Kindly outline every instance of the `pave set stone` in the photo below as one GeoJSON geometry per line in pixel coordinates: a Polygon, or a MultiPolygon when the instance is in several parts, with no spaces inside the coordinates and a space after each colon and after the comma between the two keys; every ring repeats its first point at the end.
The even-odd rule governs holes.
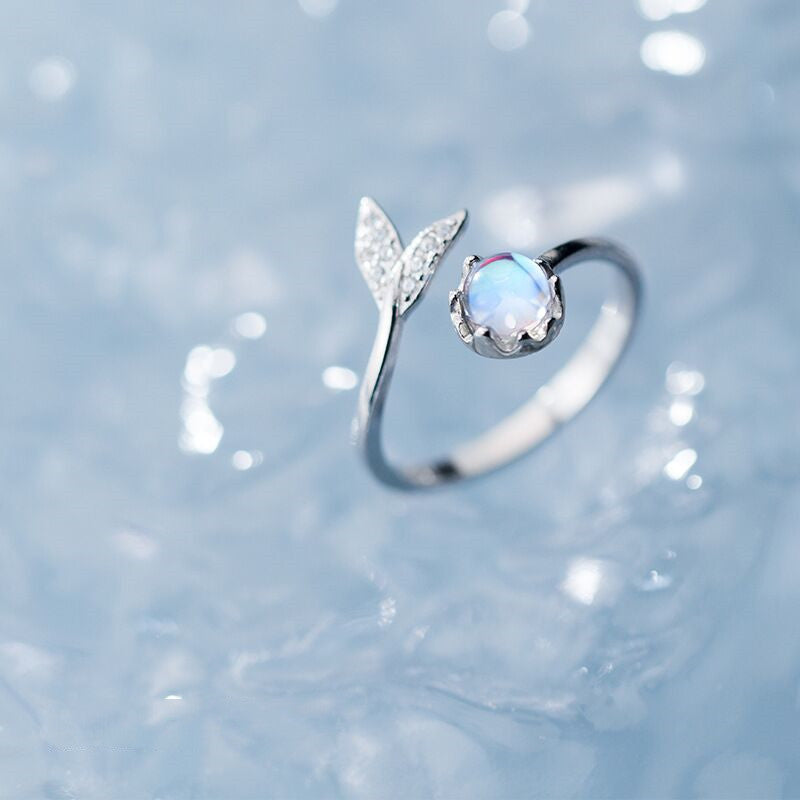
{"type": "Polygon", "coordinates": [[[365,200],[362,204],[356,231],[355,256],[369,288],[379,305],[387,285],[391,281],[393,269],[402,253],[402,246],[394,228],[378,206],[373,202],[365,200]]]}
{"type": "Polygon", "coordinates": [[[414,302],[434,272],[439,261],[455,237],[464,221],[462,215],[454,215],[438,222],[422,231],[412,242],[403,255],[403,262],[401,268],[400,294],[399,309],[401,314],[414,302]]]}
{"type": "Polygon", "coordinates": [[[458,233],[467,215],[461,212],[438,221],[420,232],[405,251],[394,227],[377,203],[368,197],[361,200],[356,230],[355,251],[356,260],[379,308],[383,306],[389,293],[397,299],[398,309],[401,315],[414,304],[432,276],[438,263],[458,233]]]}

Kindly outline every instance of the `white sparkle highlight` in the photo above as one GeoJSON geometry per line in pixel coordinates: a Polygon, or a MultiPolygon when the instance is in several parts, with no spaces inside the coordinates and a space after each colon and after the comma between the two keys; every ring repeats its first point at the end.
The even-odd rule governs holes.
{"type": "Polygon", "coordinates": [[[703,480],[701,476],[697,474],[693,474],[688,476],[686,480],[686,484],[689,489],[694,491],[700,489],[703,484],[703,480]]]}
{"type": "Polygon", "coordinates": [[[183,422],[183,430],[179,442],[184,451],[207,455],[214,453],[218,447],[224,432],[223,426],[215,416],[204,399],[189,397],[183,403],[181,409],[181,418],[183,422]]]}
{"type": "Polygon", "coordinates": [[[642,43],[640,53],[643,63],[652,70],[659,71],[678,76],[689,76],[697,73],[704,65],[706,56],[705,49],[702,43],[694,37],[681,31],[660,31],[648,35],[642,43]]]}
{"type": "Polygon", "coordinates": [[[257,450],[253,451],[238,450],[233,453],[231,459],[231,463],[234,468],[239,471],[245,471],[261,464],[263,460],[263,456],[261,452],[257,450]]]}
{"type": "Polygon", "coordinates": [[[663,473],[667,478],[677,481],[683,479],[695,464],[698,458],[697,452],[691,448],[685,448],[676,453],[666,464],[663,469],[663,473]]]}
{"type": "Polygon", "coordinates": [[[679,14],[690,13],[698,10],[704,6],[707,0],[639,0],[639,9],[642,15],[647,19],[654,21],[661,21],[666,19],[673,14],[679,14]]]}
{"type": "Polygon", "coordinates": [[[580,558],[573,561],[569,566],[566,577],[561,585],[562,590],[573,599],[582,604],[587,605],[593,604],[599,590],[603,576],[602,562],[591,559],[580,558]]]}
{"type": "Polygon", "coordinates": [[[529,25],[525,17],[517,11],[510,9],[506,9],[493,15],[488,24],[487,33],[490,43],[497,49],[503,51],[511,51],[521,48],[527,43],[529,36],[529,25]]]}
{"type": "Polygon", "coordinates": [[[207,455],[217,451],[225,429],[212,411],[207,401],[212,382],[229,374],[236,366],[236,357],[231,349],[224,347],[213,348],[207,345],[200,345],[193,348],[188,354],[183,373],[184,398],[180,411],[183,428],[179,437],[179,445],[184,451],[207,455]]]}
{"type": "Polygon", "coordinates": [[[217,348],[212,351],[208,367],[210,378],[217,379],[226,376],[232,371],[236,364],[236,358],[234,352],[227,348],[217,348]]]}
{"type": "Polygon", "coordinates": [[[223,377],[231,372],[236,364],[235,354],[229,348],[212,348],[206,345],[201,345],[192,349],[188,355],[184,370],[184,379],[186,384],[199,389],[206,388],[211,380],[223,377]]]}
{"type": "Polygon", "coordinates": [[[322,383],[329,389],[336,391],[348,391],[353,389],[357,386],[358,380],[357,374],[352,370],[348,368],[340,366],[329,366],[322,371],[322,383]]]}
{"type": "Polygon", "coordinates": [[[381,627],[386,627],[392,624],[396,615],[396,603],[395,599],[391,597],[387,597],[380,603],[378,625],[381,627]]]}
{"type": "Polygon", "coordinates": [[[667,369],[665,381],[667,390],[670,394],[677,395],[696,395],[703,391],[705,384],[705,379],[702,373],[696,370],[692,370],[685,365],[678,362],[672,362],[667,369]]]}
{"type": "Polygon", "coordinates": [[[670,421],[673,425],[681,427],[687,425],[692,419],[694,415],[694,408],[692,402],[685,398],[677,398],[670,404],[668,413],[670,421]]]}
{"type": "Polygon", "coordinates": [[[264,316],[256,312],[244,312],[236,317],[233,324],[235,332],[240,336],[247,339],[258,339],[262,337],[266,331],[267,325],[264,316]]]}

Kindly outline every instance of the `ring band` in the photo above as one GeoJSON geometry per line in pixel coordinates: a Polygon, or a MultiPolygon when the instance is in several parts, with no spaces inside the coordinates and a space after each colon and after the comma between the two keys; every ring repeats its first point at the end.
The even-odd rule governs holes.
{"type": "Polygon", "coordinates": [[[499,358],[513,358],[537,351],[556,338],[565,317],[560,275],[583,261],[604,261],[617,268],[614,289],[584,341],[564,366],[524,404],[486,432],[456,447],[448,456],[421,465],[397,466],[385,458],[381,436],[382,418],[406,318],[425,291],[440,262],[466,224],[467,212],[463,210],[422,230],[405,250],[393,225],[374,199],[362,198],[356,232],[356,259],[381,313],[377,333],[361,385],[353,437],[375,477],[389,486],[404,490],[428,488],[487,473],[511,463],[539,445],[586,406],[613,371],[631,338],[641,298],[641,283],[638,266],[624,250],[608,240],[597,238],[575,239],[531,259],[509,252],[484,260],[474,255],[465,261],[460,289],[451,295],[451,314],[460,338],[479,354],[499,358]],[[512,294],[519,285],[523,293],[512,294]]]}

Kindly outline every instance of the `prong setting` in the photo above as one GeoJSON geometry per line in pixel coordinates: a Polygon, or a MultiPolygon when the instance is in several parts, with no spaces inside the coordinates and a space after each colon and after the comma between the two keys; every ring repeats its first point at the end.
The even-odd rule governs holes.
{"type": "Polygon", "coordinates": [[[480,256],[476,255],[471,255],[464,260],[462,268],[462,279],[466,279],[475,264],[476,264],[482,260],[480,256]]]}
{"type": "Polygon", "coordinates": [[[532,262],[543,272],[550,289],[550,296],[543,315],[540,319],[515,331],[510,336],[502,336],[490,326],[476,323],[469,313],[467,301],[470,281],[476,266],[485,260],[474,255],[465,259],[460,282],[456,291],[450,293],[450,313],[456,331],[462,342],[480,355],[493,358],[516,358],[536,352],[551,343],[557,336],[563,324],[564,304],[560,280],[545,260],[536,259],[532,262]]]}

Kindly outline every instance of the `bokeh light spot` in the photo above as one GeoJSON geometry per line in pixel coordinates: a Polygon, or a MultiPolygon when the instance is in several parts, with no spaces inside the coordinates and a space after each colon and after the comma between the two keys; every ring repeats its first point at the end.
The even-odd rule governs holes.
{"type": "Polygon", "coordinates": [[[525,17],[516,10],[507,9],[494,14],[488,24],[487,33],[490,43],[500,51],[511,51],[521,48],[527,43],[529,36],[529,25],[525,17]]]}
{"type": "Polygon", "coordinates": [[[705,48],[699,40],[688,34],[678,31],[660,31],[647,36],[642,44],[640,53],[643,63],[652,70],[665,72],[677,76],[688,76],[697,73],[705,63],[705,48]]]}

